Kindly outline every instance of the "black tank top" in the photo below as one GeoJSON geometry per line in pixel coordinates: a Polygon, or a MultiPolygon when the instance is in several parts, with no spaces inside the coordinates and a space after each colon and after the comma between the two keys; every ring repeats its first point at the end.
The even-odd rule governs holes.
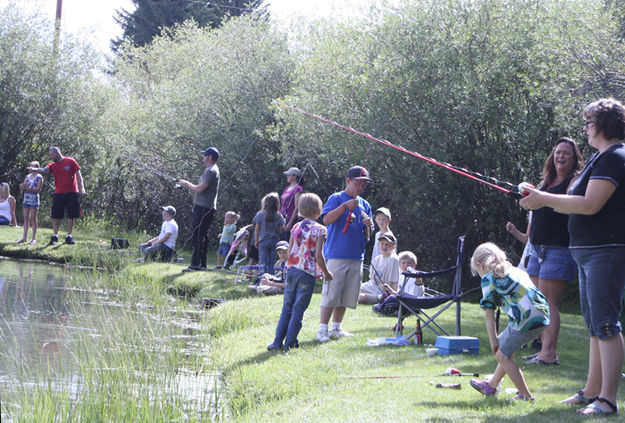
{"type": "MultiPolygon", "coordinates": [[[[530,242],[535,245],[545,245],[569,247],[568,219],[568,215],[555,212],[552,208],[544,207],[532,212],[530,235],[530,242]]],[[[559,184],[548,189],[543,188],[539,188],[540,190],[555,194],[565,194],[573,176],[567,178],[559,184]]]]}

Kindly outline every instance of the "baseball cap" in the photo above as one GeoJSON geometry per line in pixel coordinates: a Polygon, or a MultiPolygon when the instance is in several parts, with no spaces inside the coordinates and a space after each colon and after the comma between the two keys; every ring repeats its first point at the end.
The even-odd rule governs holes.
{"type": "Polygon", "coordinates": [[[299,177],[301,174],[300,170],[296,167],[292,167],[287,170],[288,171],[283,172],[284,175],[294,175],[299,177]]]}
{"type": "Polygon", "coordinates": [[[218,159],[220,154],[218,150],[216,148],[212,147],[200,152],[205,156],[211,155],[216,161],[218,159]]]}
{"type": "Polygon", "coordinates": [[[364,167],[358,166],[354,166],[349,169],[346,175],[346,178],[349,178],[353,180],[365,180],[370,182],[372,181],[369,177],[369,173],[364,167]]]}
{"type": "Polygon", "coordinates": [[[375,211],[374,216],[380,213],[386,216],[390,219],[391,219],[391,213],[389,209],[385,207],[380,207],[375,211]]]}
{"type": "Polygon", "coordinates": [[[394,236],[390,234],[383,234],[379,236],[378,241],[386,240],[387,241],[395,245],[396,245],[396,240],[394,236]]]}
{"type": "Polygon", "coordinates": [[[288,242],[283,240],[278,242],[275,247],[276,250],[285,249],[285,250],[289,248],[288,247],[289,243],[288,242]]]}
{"type": "Polygon", "coordinates": [[[176,214],[176,210],[173,206],[169,205],[168,206],[164,206],[163,205],[162,210],[168,212],[170,215],[175,216],[176,214]]]}

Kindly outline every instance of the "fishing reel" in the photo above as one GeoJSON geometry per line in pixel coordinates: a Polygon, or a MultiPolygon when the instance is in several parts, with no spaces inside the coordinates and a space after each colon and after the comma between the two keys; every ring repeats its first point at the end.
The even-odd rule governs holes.
{"type": "Polygon", "coordinates": [[[526,182],[522,182],[515,188],[517,189],[511,189],[509,193],[512,197],[519,199],[521,199],[525,197],[530,193],[529,189],[535,189],[534,185],[531,184],[526,182]]]}

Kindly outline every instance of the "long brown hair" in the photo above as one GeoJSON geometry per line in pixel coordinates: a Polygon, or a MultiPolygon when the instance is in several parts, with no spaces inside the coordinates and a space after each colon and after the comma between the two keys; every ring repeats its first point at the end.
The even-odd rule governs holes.
{"type": "Polygon", "coordinates": [[[557,176],[554,160],[555,152],[559,144],[565,143],[571,146],[573,150],[574,162],[570,172],[566,177],[575,176],[579,175],[584,165],[584,160],[577,144],[573,139],[566,137],[559,138],[545,162],[542,174],[542,180],[540,184],[541,187],[547,187],[553,183],[557,176]]]}

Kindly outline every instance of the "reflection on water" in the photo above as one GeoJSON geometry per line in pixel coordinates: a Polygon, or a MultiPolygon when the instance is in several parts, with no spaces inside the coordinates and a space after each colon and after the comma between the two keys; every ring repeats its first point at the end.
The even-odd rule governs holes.
{"type": "Polygon", "coordinates": [[[111,293],[85,289],[67,289],[68,281],[74,277],[89,278],[88,273],[40,263],[0,259],[0,397],[4,398],[2,411],[6,412],[6,397],[17,392],[17,385],[22,391],[43,386],[50,391],[65,393],[72,402],[84,396],[96,380],[98,385],[110,384],[116,389],[125,389],[138,395],[150,391],[150,397],[157,401],[162,395],[174,397],[173,401],[183,403],[186,410],[204,413],[214,412],[216,398],[215,387],[217,378],[213,375],[201,374],[184,366],[190,362],[192,366],[208,357],[206,344],[198,339],[199,324],[195,315],[156,313],[150,305],[138,303],[126,304],[111,293]],[[138,363],[132,361],[139,356],[138,363]]]}

